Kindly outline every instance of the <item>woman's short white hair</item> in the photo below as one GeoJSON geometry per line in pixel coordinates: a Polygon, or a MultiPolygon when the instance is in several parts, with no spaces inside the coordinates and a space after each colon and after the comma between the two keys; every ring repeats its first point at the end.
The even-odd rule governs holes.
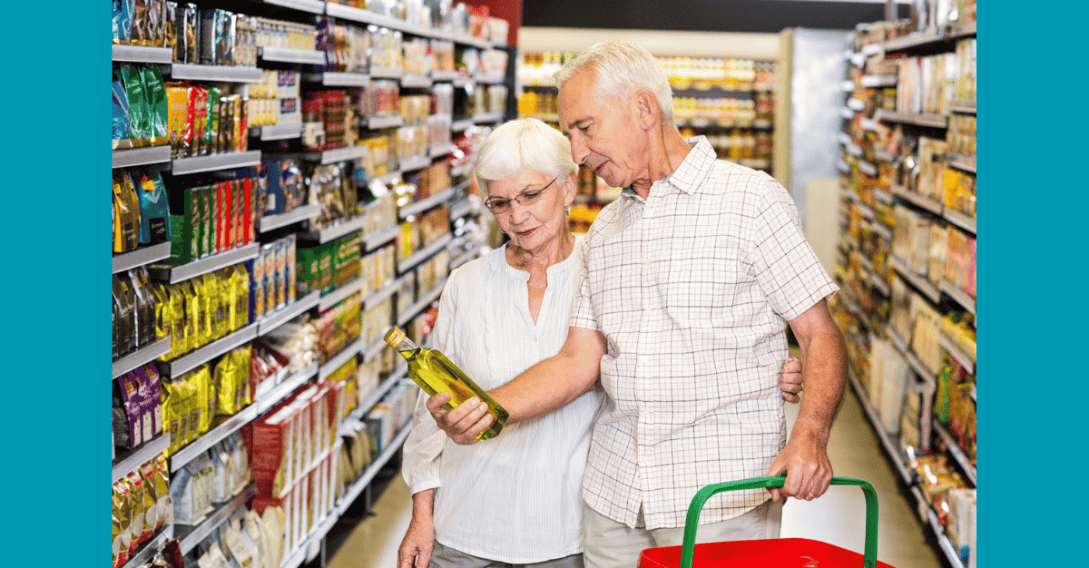
{"type": "Polygon", "coordinates": [[[600,93],[625,102],[634,91],[642,89],[650,90],[656,98],[664,120],[672,124],[673,118],[672,90],[664,71],[657,59],[643,47],[628,41],[610,41],[596,44],[566,63],[554,75],[557,87],[562,90],[563,84],[578,72],[586,68],[595,69],[597,81],[596,85],[600,93]]]}
{"type": "Polygon", "coordinates": [[[496,128],[486,137],[479,150],[474,173],[481,191],[487,192],[487,182],[515,178],[525,171],[537,171],[560,179],[576,172],[578,167],[572,159],[570,143],[560,132],[541,121],[533,118],[520,118],[505,123],[496,128]]]}

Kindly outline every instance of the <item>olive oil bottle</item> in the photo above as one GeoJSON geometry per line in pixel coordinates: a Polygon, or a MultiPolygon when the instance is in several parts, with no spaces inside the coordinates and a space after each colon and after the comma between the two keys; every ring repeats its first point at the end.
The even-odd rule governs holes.
{"type": "Polygon", "coordinates": [[[403,331],[394,326],[385,334],[385,341],[397,350],[399,354],[408,361],[408,374],[430,397],[442,392],[451,392],[451,401],[443,406],[447,410],[452,410],[474,396],[488,405],[488,412],[494,419],[489,428],[478,434],[477,439],[483,441],[499,435],[509,415],[503,408],[450,361],[438,350],[419,347],[406,337],[403,331]]]}

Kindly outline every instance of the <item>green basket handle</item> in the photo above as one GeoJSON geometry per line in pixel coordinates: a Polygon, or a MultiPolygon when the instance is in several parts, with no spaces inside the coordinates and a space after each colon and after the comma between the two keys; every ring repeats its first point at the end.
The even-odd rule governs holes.
{"type": "MultiPolygon", "coordinates": [[[[779,488],[785,484],[785,475],[768,477],[760,477],[706,486],[699,491],[692,500],[688,511],[682,545],[680,568],[692,568],[695,540],[699,516],[705,503],[711,496],[724,491],[779,488]]],[[[846,477],[833,477],[829,485],[856,485],[861,487],[864,492],[866,504],[866,532],[863,568],[876,568],[877,554],[878,506],[876,493],[871,484],[865,481],[846,477]]]]}

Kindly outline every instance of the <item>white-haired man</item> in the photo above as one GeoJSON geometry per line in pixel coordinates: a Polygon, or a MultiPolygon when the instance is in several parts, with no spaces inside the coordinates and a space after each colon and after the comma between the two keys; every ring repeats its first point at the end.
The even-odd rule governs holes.
{"type": "MultiPolygon", "coordinates": [[[[781,490],[725,493],[708,504],[701,517],[699,541],[775,538],[779,533],[783,496],[809,500],[824,494],[832,475],[826,441],[846,383],[845,341],[827,311],[826,298],[837,291],[802,235],[797,211],[786,189],[768,175],[718,159],[705,138],[684,139],[672,123],[672,93],[662,69],[646,50],[628,42],[597,44],[564,66],[557,74],[560,127],[570,139],[574,160],[591,168],[611,186],[625,188],[620,198],[601,210],[586,239],[581,287],[575,300],[566,341],[559,354],[541,362],[491,393],[515,422],[541,415],[578,397],[600,379],[610,404],[595,424],[583,483],[585,563],[593,567],[634,566],[642,548],[680,544],[687,506],[698,489],[712,483],[786,472],[787,482],[781,490]],[[806,393],[788,442],[776,376],[788,352],[785,329],[790,324],[803,354],[806,393]]],[[[447,413],[438,408],[449,395],[437,395],[427,403],[439,426],[457,443],[474,443],[474,436],[491,422],[481,404],[467,404],[447,413]]]]}

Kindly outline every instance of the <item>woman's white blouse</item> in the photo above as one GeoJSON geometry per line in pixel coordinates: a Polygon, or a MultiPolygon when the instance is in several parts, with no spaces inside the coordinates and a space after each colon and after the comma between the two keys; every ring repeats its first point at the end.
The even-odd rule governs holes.
{"type": "MultiPolygon", "coordinates": [[[[581,483],[589,445],[591,426],[605,399],[599,386],[564,407],[532,420],[505,426],[499,437],[469,446],[456,445],[445,436],[424,406],[427,396],[422,390],[415,409],[414,426],[404,446],[402,473],[413,494],[435,487],[434,523],[437,541],[466,554],[508,563],[535,563],[581,552],[581,483]]],[[[547,288],[536,324],[528,308],[528,273],[508,265],[504,246],[453,271],[442,294],[437,318],[431,342],[485,391],[504,384],[539,361],[557,353],[567,337],[569,311],[578,286],[582,263],[580,242],[569,257],[547,269],[547,288]]]]}

